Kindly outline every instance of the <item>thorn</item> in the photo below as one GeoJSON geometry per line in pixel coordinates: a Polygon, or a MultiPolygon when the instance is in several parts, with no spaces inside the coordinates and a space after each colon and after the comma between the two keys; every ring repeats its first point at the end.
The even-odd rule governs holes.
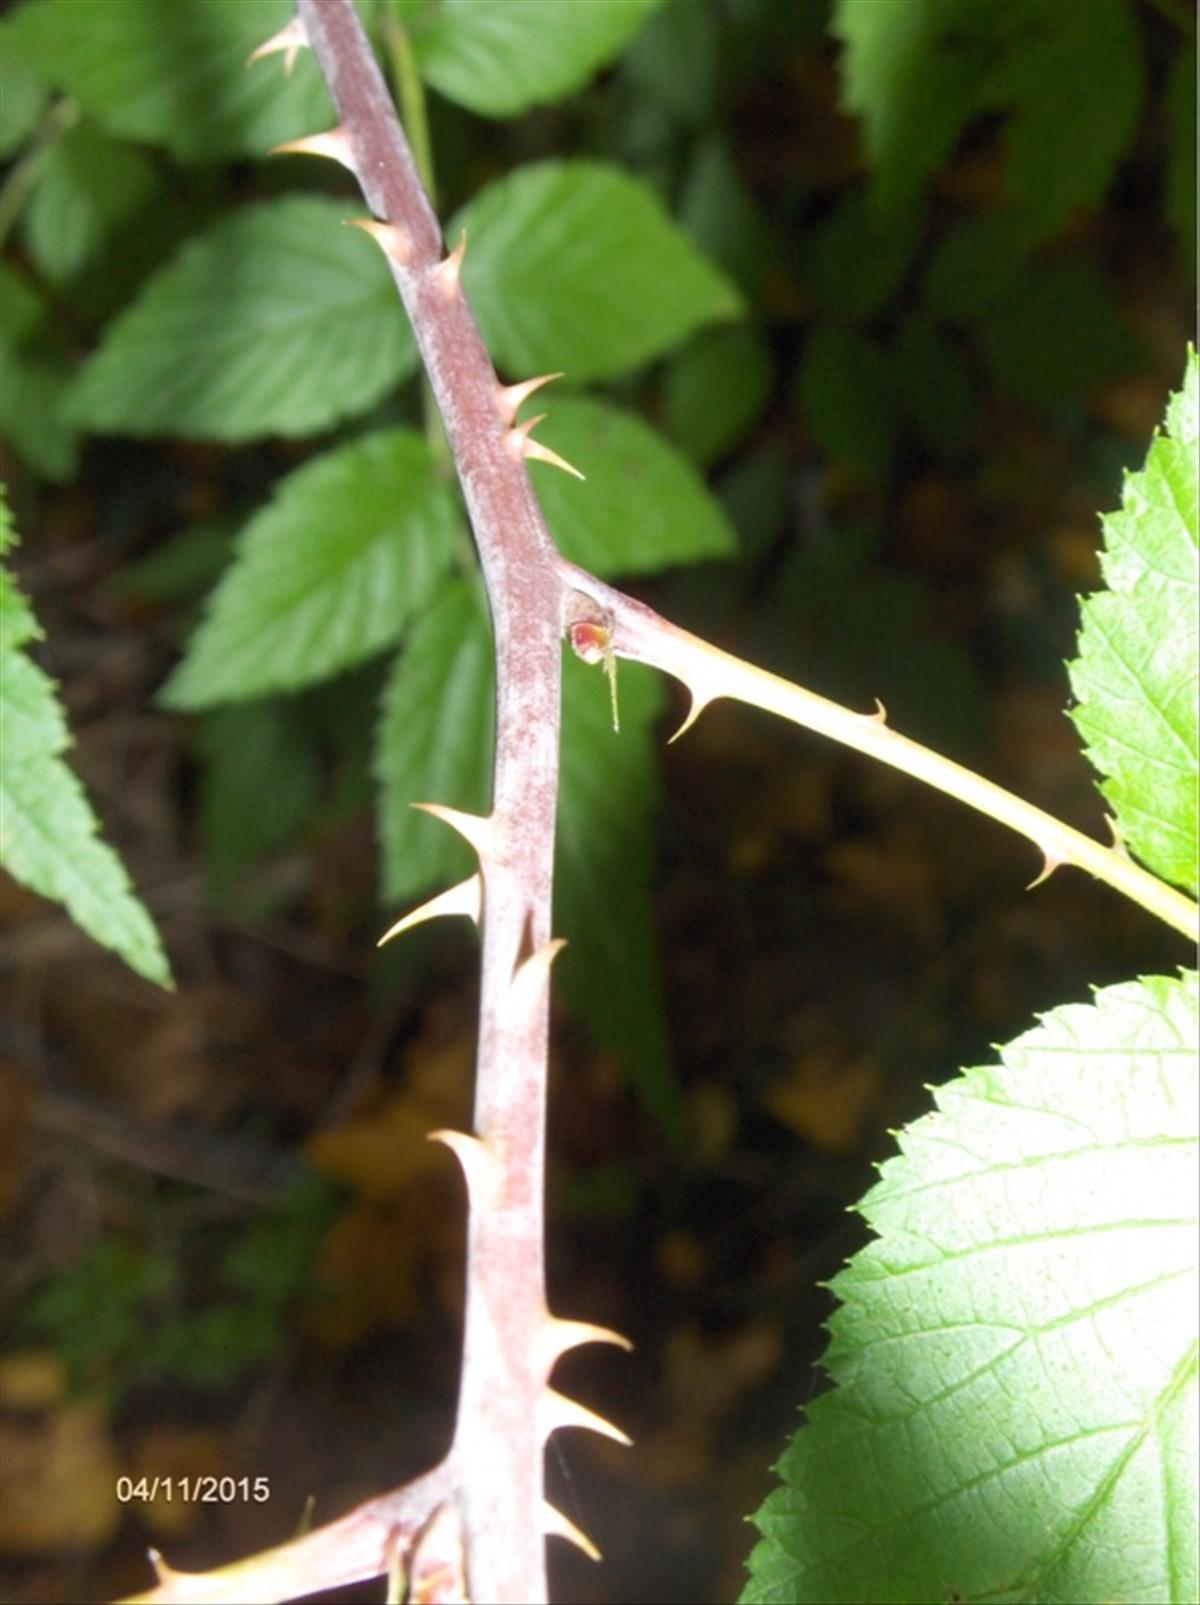
{"type": "Polygon", "coordinates": [[[276,145],[267,153],[271,155],[291,154],[310,155],[329,158],[337,161],[353,172],[355,168],[349,132],[339,125],[333,129],[276,145]]]}
{"type": "Polygon", "coordinates": [[[290,77],[300,50],[309,46],[309,41],[301,18],[297,14],[281,29],[257,47],[248,57],[246,63],[248,67],[274,53],[284,52],[284,74],[290,77]]]}
{"type": "Polygon", "coordinates": [[[480,1207],[495,1199],[502,1183],[503,1170],[500,1162],[490,1148],[479,1137],[448,1129],[440,1129],[429,1132],[426,1140],[442,1143],[456,1155],[463,1172],[472,1207],[480,1207]]]}
{"type": "Polygon", "coordinates": [[[1112,837],[1113,851],[1122,858],[1130,861],[1130,855],[1122,832],[1115,818],[1105,814],[1105,821],[1112,837]]]}
{"type": "Polygon", "coordinates": [[[430,899],[396,922],[376,943],[380,947],[396,936],[422,922],[445,915],[468,915],[478,924],[481,912],[482,892],[481,875],[476,874],[430,899]]]}
{"type": "Polygon", "coordinates": [[[557,1360],[572,1349],[588,1343],[597,1342],[612,1344],[630,1352],[633,1348],[632,1341],[613,1330],[590,1322],[566,1320],[547,1315],[544,1323],[534,1338],[538,1358],[543,1364],[544,1374],[548,1376],[557,1360]]]}
{"type": "Polygon", "coordinates": [[[433,279],[439,291],[447,298],[453,298],[459,294],[461,269],[467,243],[467,236],[464,230],[456,247],[433,271],[433,279]]]}
{"type": "Polygon", "coordinates": [[[410,805],[439,819],[457,831],[474,849],[483,864],[496,860],[498,856],[496,849],[496,829],[491,816],[481,816],[457,810],[434,803],[417,802],[410,805]]]}
{"type": "Polygon", "coordinates": [[[860,716],[870,722],[886,727],[888,720],[888,713],[885,705],[879,698],[875,698],[875,713],[860,716]]]}
{"type": "Polygon", "coordinates": [[[506,424],[512,424],[517,412],[526,399],[544,384],[564,376],[562,372],[541,375],[532,379],[508,386],[498,386],[495,395],[497,410],[502,421],[506,424]]]}
{"type": "Polygon", "coordinates": [[[601,1553],[595,1544],[570,1520],[547,1501],[543,1501],[544,1531],[547,1535],[561,1537],[576,1545],[592,1560],[598,1562],[602,1559],[601,1553]]]}
{"type": "Polygon", "coordinates": [[[550,969],[559,952],[567,945],[565,940],[560,938],[551,940],[535,951],[519,965],[513,977],[512,990],[512,1007],[523,1014],[530,1012],[541,995],[548,982],[550,969]]]}
{"type": "Polygon", "coordinates": [[[560,469],[582,481],[586,477],[551,449],[543,444],[530,438],[529,432],[547,416],[543,413],[508,430],[505,439],[506,450],[515,457],[544,462],[560,469]]]}
{"type": "Polygon", "coordinates": [[[710,696],[699,693],[689,686],[688,690],[692,700],[688,713],[679,727],[669,739],[667,745],[672,744],[682,737],[685,732],[693,726],[709,703],[714,699],[710,696]]]}
{"type": "Polygon", "coordinates": [[[547,1386],[539,1408],[543,1437],[548,1438],[551,1432],[559,1428],[576,1427],[594,1431],[627,1447],[631,1446],[632,1440],[619,1428],[585,1406],[547,1386]]]}
{"type": "Polygon", "coordinates": [[[369,218],[343,220],[347,225],[356,227],[373,239],[392,263],[398,267],[406,267],[411,257],[412,247],[408,234],[399,226],[369,218]]]}
{"type": "Polygon", "coordinates": [[[1043,867],[1037,876],[1026,886],[1025,890],[1030,891],[1049,879],[1051,875],[1067,861],[1065,858],[1053,854],[1043,847],[1041,849],[1043,856],[1043,867]]]}

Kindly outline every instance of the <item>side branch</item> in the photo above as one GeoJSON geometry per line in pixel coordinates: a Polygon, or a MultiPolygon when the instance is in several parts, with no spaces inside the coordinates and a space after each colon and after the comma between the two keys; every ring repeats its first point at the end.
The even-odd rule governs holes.
{"type": "Polygon", "coordinates": [[[734,698],[818,732],[915,777],[1001,823],[1031,841],[1042,855],[1043,868],[1031,885],[1036,885],[1060,866],[1073,864],[1119,891],[1194,942],[1200,939],[1200,911],[1192,900],[1135,863],[1120,847],[1107,847],[974,772],[890,729],[882,705],[872,714],[862,715],[735,657],[663,619],[652,610],[560,558],[563,581],[594,604],[596,619],[607,632],[609,649],[619,657],[648,664],[679,678],[692,695],[691,709],[677,736],[689,727],[709,703],[721,697],[734,698]]]}

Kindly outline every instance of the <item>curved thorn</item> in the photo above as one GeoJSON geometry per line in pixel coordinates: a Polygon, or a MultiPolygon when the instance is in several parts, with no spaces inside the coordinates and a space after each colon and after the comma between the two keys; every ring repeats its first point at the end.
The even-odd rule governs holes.
{"type": "Polygon", "coordinates": [[[576,1525],[547,1501],[543,1501],[544,1531],[547,1535],[561,1537],[576,1545],[592,1560],[598,1562],[602,1559],[600,1550],[576,1525]]]}
{"type": "Polygon", "coordinates": [[[672,744],[682,737],[696,722],[705,709],[714,698],[701,694],[688,686],[688,690],[691,697],[691,705],[685,718],[678,728],[668,740],[668,745],[672,744]]]}
{"type": "Polygon", "coordinates": [[[534,1339],[537,1357],[543,1366],[544,1374],[548,1375],[556,1362],[562,1355],[579,1346],[595,1342],[611,1344],[631,1352],[634,1346],[629,1339],[614,1330],[589,1322],[560,1319],[549,1315],[534,1339]]]}
{"type": "Polygon", "coordinates": [[[454,1153],[464,1174],[469,1198],[473,1207],[482,1207],[496,1197],[502,1181],[502,1166],[494,1154],[482,1140],[470,1134],[447,1129],[438,1129],[428,1133],[426,1140],[443,1144],[454,1153]]]}
{"type": "Polygon", "coordinates": [[[1043,866],[1039,874],[1024,888],[1029,892],[1049,879],[1051,875],[1067,861],[1062,857],[1052,853],[1043,846],[1043,866]]]}
{"type": "Polygon", "coordinates": [[[563,376],[561,372],[546,374],[518,383],[507,386],[498,386],[495,395],[496,408],[503,423],[511,424],[524,401],[540,387],[563,376]]]}
{"type": "Polygon", "coordinates": [[[412,252],[411,240],[405,230],[398,226],[371,218],[344,219],[345,225],[356,227],[373,239],[392,263],[399,267],[407,266],[412,252]]]}
{"type": "Polygon", "coordinates": [[[480,917],[482,897],[481,875],[476,874],[428,900],[392,925],[378,941],[376,946],[381,946],[405,931],[427,920],[448,915],[467,915],[477,923],[480,917]]]}
{"type": "Polygon", "coordinates": [[[286,25],[251,52],[246,61],[248,67],[274,53],[284,52],[284,75],[290,76],[300,49],[308,47],[309,41],[301,18],[296,14],[286,25]]]}
{"type": "Polygon", "coordinates": [[[512,1008],[523,1014],[532,1009],[548,983],[550,969],[559,952],[567,945],[565,939],[557,938],[548,942],[534,952],[519,965],[513,977],[512,990],[512,1008]]]}
{"type": "Polygon", "coordinates": [[[586,476],[549,447],[531,438],[523,437],[521,453],[526,459],[545,463],[558,468],[581,481],[585,481],[586,476]]]}
{"type": "Polygon", "coordinates": [[[1106,814],[1104,817],[1112,838],[1113,851],[1126,860],[1131,859],[1123,834],[1117,821],[1114,817],[1106,814]]]}
{"type": "Polygon", "coordinates": [[[440,292],[449,299],[459,294],[461,269],[467,243],[467,234],[463,231],[457,245],[451,253],[433,269],[433,280],[440,292]]]}
{"type": "Polygon", "coordinates": [[[876,709],[874,713],[860,716],[868,721],[886,727],[888,722],[888,714],[886,706],[877,696],[875,702],[876,709]]]}
{"type": "Polygon", "coordinates": [[[552,1388],[546,1387],[541,1400],[539,1410],[543,1436],[548,1438],[551,1432],[559,1428],[574,1427],[590,1430],[607,1437],[627,1447],[631,1446],[632,1440],[618,1427],[584,1405],[559,1393],[552,1388]]]}
{"type": "Polygon", "coordinates": [[[473,847],[483,863],[496,859],[496,830],[491,816],[480,816],[433,803],[413,802],[411,806],[429,814],[453,828],[473,847]]]}
{"type": "Polygon", "coordinates": [[[353,172],[355,168],[349,132],[344,128],[339,126],[330,130],[279,144],[271,148],[269,155],[293,154],[318,156],[335,160],[353,172]]]}

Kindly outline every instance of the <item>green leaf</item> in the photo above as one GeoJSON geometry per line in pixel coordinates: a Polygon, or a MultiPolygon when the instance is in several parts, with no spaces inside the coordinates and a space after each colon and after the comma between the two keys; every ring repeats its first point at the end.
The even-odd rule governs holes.
{"type": "Polygon", "coordinates": [[[1197,775],[1200,758],[1195,690],[1198,657],[1197,596],[1198,497],[1197,474],[1199,363],[1191,352],[1182,389],[1167,408],[1167,433],[1154,439],[1143,470],[1126,478],[1121,510],[1102,519],[1105,541],[1102,568],[1109,589],[1084,601],[1078,660],[1070,666],[1071,683],[1079,704],[1071,713],[1094,766],[1105,778],[1101,785],[1125,842],[1154,872],[1194,893],[1197,889],[1197,775]]]}
{"type": "Polygon", "coordinates": [[[1133,138],[1142,95],[1142,61],[1138,30],[1127,0],[1088,0],[1087,5],[1046,5],[1040,0],[1011,0],[996,11],[998,45],[993,66],[980,90],[980,105],[989,109],[1012,107],[1006,142],[1008,187],[1020,211],[1025,240],[1038,242],[1056,234],[1078,211],[1099,201],[1133,138]]]}
{"type": "Polygon", "coordinates": [[[538,497],[562,555],[597,574],[653,572],[670,565],[730,554],[737,540],[724,512],[690,464],[657,432],[635,415],[594,399],[567,398],[557,401],[537,436],[587,475],[586,485],[549,466],[535,467],[538,497]]]}
{"type": "Polygon", "coordinates": [[[1002,1064],[968,1071],[935,1094],[937,1111],[909,1127],[860,1209],[877,1236],[832,1283],[840,1300],[825,1361],[836,1388],[813,1403],[778,1468],[782,1481],[755,1518],[761,1532],[745,1602],[928,1602],[959,1598],[1019,1601],[1188,1601],[1196,1598],[1196,1105],[1197,991],[1195,974],[1108,987],[1090,1005],[1062,1007],[1002,1052],[1002,1064]]]}
{"type": "Polygon", "coordinates": [[[662,1008],[652,896],[654,857],[652,827],[659,794],[655,725],[666,702],[661,682],[652,672],[626,662],[619,665],[620,732],[613,730],[609,689],[604,672],[567,653],[564,660],[563,729],[559,807],[555,931],[569,942],[555,969],[568,1000],[599,1041],[618,1055],[641,1099],[672,1137],[680,1131],[680,1093],[671,1072],[662,1008]]]}
{"type": "MultiPolygon", "coordinates": [[[[40,633],[30,608],[7,570],[0,569],[0,724],[4,730],[3,763],[0,769],[0,862],[11,875],[41,895],[63,904],[77,925],[96,940],[116,952],[138,973],[166,987],[172,985],[168,964],[153,924],[142,903],[132,894],[126,873],[114,851],[96,837],[97,820],[78,781],[59,755],[71,744],[65,718],[52,682],[22,649],[40,633]]],[[[8,553],[15,540],[10,514],[0,491],[0,555],[8,553]]]]}
{"type": "Polygon", "coordinates": [[[943,458],[952,459],[962,456],[971,444],[975,429],[975,396],[970,371],[959,347],[947,333],[919,315],[910,319],[901,329],[893,345],[893,381],[902,407],[926,449],[943,458]]]}
{"type": "Polygon", "coordinates": [[[878,0],[837,0],[831,26],[843,47],[843,105],[863,118],[865,143],[873,170],[872,194],[881,212],[892,218],[914,205],[929,177],[946,159],[972,111],[973,80],[968,39],[957,39],[958,49],[945,49],[945,35],[952,26],[970,33],[975,13],[955,0],[904,0],[904,4],[880,4],[878,0]]]}
{"type": "Polygon", "coordinates": [[[758,330],[742,325],[703,332],[669,363],[664,382],[664,409],[672,433],[698,465],[708,466],[741,440],[759,416],[771,386],[773,372],[770,348],[758,330]]]}
{"type": "Polygon", "coordinates": [[[1167,152],[1165,182],[1165,211],[1169,221],[1178,234],[1185,257],[1194,274],[1196,264],[1197,192],[1197,80],[1194,51],[1185,45],[1178,51],[1169,73],[1165,95],[1167,126],[1167,152]]]}
{"type": "Polygon", "coordinates": [[[1050,411],[1063,403],[1076,401],[1136,364],[1136,348],[1108,282],[1089,260],[1062,258],[1033,263],[1014,281],[1010,296],[994,304],[974,327],[997,382],[1017,401],[1036,411],[1050,411]]]}
{"type": "Polygon", "coordinates": [[[309,685],[362,661],[398,640],[411,617],[428,602],[453,555],[457,512],[447,487],[436,477],[424,440],[409,431],[393,430],[368,436],[327,452],[283,479],[272,502],[243,529],[234,563],[214,593],[208,614],[162,697],[168,707],[197,708],[309,685]]]}
{"type": "Polygon", "coordinates": [[[696,141],[694,153],[681,188],[678,207],[679,222],[705,254],[729,275],[750,299],[758,300],[773,258],[773,245],[766,223],[737,166],[726,141],[717,133],[696,141]]]}
{"type": "Polygon", "coordinates": [[[413,23],[414,47],[422,77],[450,99],[486,117],[512,117],[535,105],[562,99],[583,87],[598,70],[616,58],[660,0],[525,0],[442,0],[437,9],[417,17],[413,23]]]}
{"type": "Polygon", "coordinates": [[[206,861],[214,895],[226,899],[239,875],[269,852],[291,842],[310,817],[319,793],[320,773],[318,747],[294,707],[278,698],[221,708],[204,717],[198,744],[204,759],[201,793],[201,823],[206,861]]]}
{"type": "Polygon", "coordinates": [[[935,248],[924,278],[923,291],[927,311],[953,322],[969,322],[996,305],[1020,294],[1020,276],[1026,270],[1027,252],[1024,244],[1018,237],[1011,214],[986,214],[968,217],[948,228],[935,248]]]}
{"type": "Polygon", "coordinates": [[[0,23],[0,159],[6,159],[13,154],[35,127],[42,113],[46,98],[46,88],[40,76],[33,70],[14,28],[14,19],[10,17],[0,23]]]}
{"type": "Polygon", "coordinates": [[[715,120],[714,107],[720,63],[721,21],[716,5],[707,4],[696,5],[693,0],[665,0],[635,41],[623,65],[625,73],[647,101],[666,109],[676,121],[698,128],[715,120]]]}
{"type": "Polygon", "coordinates": [[[33,260],[48,280],[62,285],[93,263],[112,236],[131,222],[150,199],[158,185],[154,164],[141,152],[111,139],[100,129],[82,122],[66,132],[48,152],[24,218],[25,240],[33,260]]]}
{"type": "Polygon", "coordinates": [[[211,162],[232,156],[264,153],[277,143],[332,124],[331,103],[310,52],[303,52],[291,77],[285,77],[276,57],[247,68],[247,55],[287,21],[293,8],[284,0],[105,0],[31,0],[12,21],[18,43],[34,67],[115,136],[164,145],[179,159],[211,162]]]}
{"type": "Polygon", "coordinates": [[[0,262],[0,432],[33,470],[46,480],[64,481],[74,474],[77,458],[77,434],[64,417],[65,401],[71,382],[43,297],[28,279],[7,262],[0,262]]]}
{"type": "Polygon", "coordinates": [[[854,323],[868,321],[884,308],[897,289],[911,259],[917,236],[914,218],[906,215],[886,222],[881,221],[862,190],[848,194],[814,233],[809,274],[814,295],[821,307],[835,317],[854,323]]]}
{"type": "Polygon", "coordinates": [[[417,358],[412,336],[382,255],[359,231],[338,226],[353,208],[344,202],[308,197],[291,197],[240,208],[185,245],[114,324],[81,375],[70,407],[75,421],[99,431],[148,436],[171,433],[235,442],[270,434],[305,435],[364,411],[415,370],[417,358]]]}
{"type": "Polygon", "coordinates": [[[870,478],[878,478],[886,471],[891,455],[896,427],[893,382],[888,356],[878,342],[856,329],[818,324],[805,343],[799,376],[799,397],[808,427],[819,446],[831,456],[854,466],[870,478]]]}
{"type": "Polygon", "coordinates": [[[457,217],[448,231],[452,239],[465,229],[470,239],[463,277],[486,342],[499,367],[516,376],[561,368],[573,382],[624,372],[657,357],[705,323],[736,317],[742,307],[737,292],[714,267],[697,254],[645,186],[611,166],[587,160],[530,164],[483,190],[457,217]]]}
{"type": "Polygon", "coordinates": [[[435,802],[478,813],[487,811],[494,714],[494,674],[490,626],[484,600],[466,580],[453,579],[417,621],[397,661],[383,698],[376,750],[384,897],[397,901],[463,879],[478,866],[454,830],[411,806],[415,802],[435,802]]]}

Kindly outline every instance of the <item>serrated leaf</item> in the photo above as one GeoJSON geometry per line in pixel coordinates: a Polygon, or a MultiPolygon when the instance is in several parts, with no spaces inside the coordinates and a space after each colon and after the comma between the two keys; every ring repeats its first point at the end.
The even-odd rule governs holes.
{"type": "Polygon", "coordinates": [[[1121,510],[1102,519],[1105,543],[1101,566],[1109,589],[1084,600],[1078,659],[1069,670],[1078,705],[1071,714],[1093,764],[1104,777],[1100,787],[1112,807],[1125,842],[1155,873],[1195,893],[1198,885],[1197,775],[1200,756],[1195,688],[1200,646],[1197,623],[1197,396],[1200,368],[1195,352],[1190,353],[1182,391],[1168,404],[1167,433],[1154,439],[1143,470],[1126,478],[1121,510]]]}
{"type": "Polygon", "coordinates": [[[442,0],[436,9],[413,19],[414,47],[422,77],[448,98],[486,117],[512,117],[535,105],[561,99],[581,88],[598,70],[617,57],[659,0],[528,0],[442,0]]]}
{"type": "Polygon", "coordinates": [[[103,0],[33,0],[18,13],[12,24],[19,44],[35,68],[116,136],[163,145],[180,159],[212,162],[230,156],[260,154],[290,137],[330,126],[334,120],[330,100],[309,52],[303,52],[292,75],[285,78],[276,61],[246,69],[248,53],[283,26],[292,12],[287,0],[103,0]]]}
{"type": "Polygon", "coordinates": [[[739,325],[703,332],[686,349],[670,361],[664,380],[664,407],[670,430],[694,461],[705,467],[722,456],[745,435],[758,417],[771,386],[773,368],[769,346],[758,329],[739,325]]]}
{"type": "Polygon", "coordinates": [[[652,572],[672,564],[722,556],[735,550],[736,538],[724,510],[689,463],[659,434],[635,415],[595,399],[565,398],[557,401],[536,435],[588,476],[584,484],[550,467],[534,466],[538,497],[562,555],[598,574],[652,572]]]}
{"type": "Polygon", "coordinates": [[[950,25],[971,28],[973,13],[954,0],[907,0],[902,4],[880,4],[878,0],[837,0],[830,29],[842,44],[842,104],[863,118],[865,141],[873,170],[872,192],[881,212],[893,218],[914,204],[929,177],[947,157],[972,110],[972,74],[967,40],[957,39],[958,50],[945,49],[945,34],[950,25]]]}
{"type": "Polygon", "coordinates": [[[1076,212],[1100,199],[1133,138],[1142,95],[1143,75],[1139,34],[1128,0],[1088,0],[1088,5],[1044,5],[1041,0],[1011,0],[996,11],[998,37],[993,66],[980,88],[979,101],[985,109],[1013,108],[1006,134],[1008,187],[1020,210],[1023,236],[1030,241],[1042,241],[1059,231],[1076,212]]]}
{"type": "Polygon", "coordinates": [[[692,247],[644,185],[611,166],[586,160],[529,164],[482,191],[457,217],[447,232],[451,239],[466,229],[470,243],[464,265],[464,280],[484,337],[499,368],[518,377],[553,368],[564,371],[572,382],[624,372],[662,354],[704,323],[737,317],[741,300],[732,285],[692,247]]]}
{"type": "MultiPolygon", "coordinates": [[[[22,649],[39,633],[34,616],[8,571],[0,569],[0,724],[4,733],[0,786],[0,862],[12,876],[41,895],[63,904],[76,924],[97,941],[115,951],[139,974],[166,987],[172,985],[169,967],[157,933],[145,908],[132,892],[125,871],[115,852],[97,837],[97,821],[80,784],[59,755],[71,744],[65,718],[52,682],[22,649]]],[[[15,539],[7,506],[0,491],[0,553],[9,551],[15,539]]]]}
{"type": "Polygon", "coordinates": [[[102,130],[83,122],[68,130],[47,154],[23,220],[25,242],[34,261],[48,280],[61,285],[91,264],[114,232],[130,222],[145,205],[156,188],[157,176],[152,162],[141,152],[109,138],[102,130]]]}
{"type": "Polygon", "coordinates": [[[937,1112],[910,1126],[860,1208],[877,1237],[832,1284],[840,1299],[825,1360],[836,1388],[813,1404],[778,1468],[783,1481],[755,1518],[764,1537],[752,1556],[746,1602],[926,1602],[944,1599],[1186,1601],[1196,1598],[1196,976],[1121,984],[1098,993],[1093,1005],[1061,1007],[1004,1050],[1001,1064],[968,1072],[935,1093],[937,1112]]]}
{"type": "Polygon", "coordinates": [[[672,1137],[680,1130],[680,1092],[671,1072],[663,1013],[651,889],[654,863],[652,825],[658,799],[658,765],[653,730],[666,701],[660,680],[642,667],[622,662],[617,676],[621,731],[613,730],[609,688],[599,667],[585,665],[569,651],[564,658],[563,723],[558,830],[555,934],[567,938],[568,947],[555,966],[567,997],[600,1043],[617,1053],[641,1099],[672,1137]]]}
{"type": "Polygon", "coordinates": [[[490,625],[483,597],[464,579],[450,581],[416,623],[394,667],[382,702],[374,766],[379,789],[379,823],[384,897],[399,901],[435,886],[463,879],[479,866],[453,829],[411,806],[415,802],[434,802],[477,813],[487,812],[494,712],[494,676],[490,625]]]}
{"type": "Polygon", "coordinates": [[[0,159],[7,159],[32,131],[40,116],[46,99],[46,86],[29,62],[17,36],[11,17],[0,24],[0,159]]]}
{"type": "Polygon", "coordinates": [[[70,405],[74,420],[95,430],[145,436],[171,433],[235,442],[275,433],[294,436],[315,432],[367,409],[414,370],[417,359],[412,335],[381,253],[356,230],[339,226],[353,208],[342,202],[312,197],[291,197],[240,208],[188,243],[145,287],[131,307],[110,326],[100,349],[83,369],[70,405]]]}
{"type": "Polygon", "coordinates": [[[888,355],[877,341],[856,329],[830,325],[817,325],[805,343],[798,380],[798,394],[811,435],[828,455],[853,465],[871,478],[881,477],[890,461],[895,431],[895,395],[888,355]]]}
{"type": "Polygon", "coordinates": [[[329,451],[283,479],[271,503],[243,529],[233,565],[216,590],[207,615],[184,660],[162,693],[168,707],[197,708],[306,686],[360,662],[399,639],[412,615],[425,605],[453,556],[457,512],[447,487],[437,478],[424,441],[408,430],[380,432],[329,451]]]}

